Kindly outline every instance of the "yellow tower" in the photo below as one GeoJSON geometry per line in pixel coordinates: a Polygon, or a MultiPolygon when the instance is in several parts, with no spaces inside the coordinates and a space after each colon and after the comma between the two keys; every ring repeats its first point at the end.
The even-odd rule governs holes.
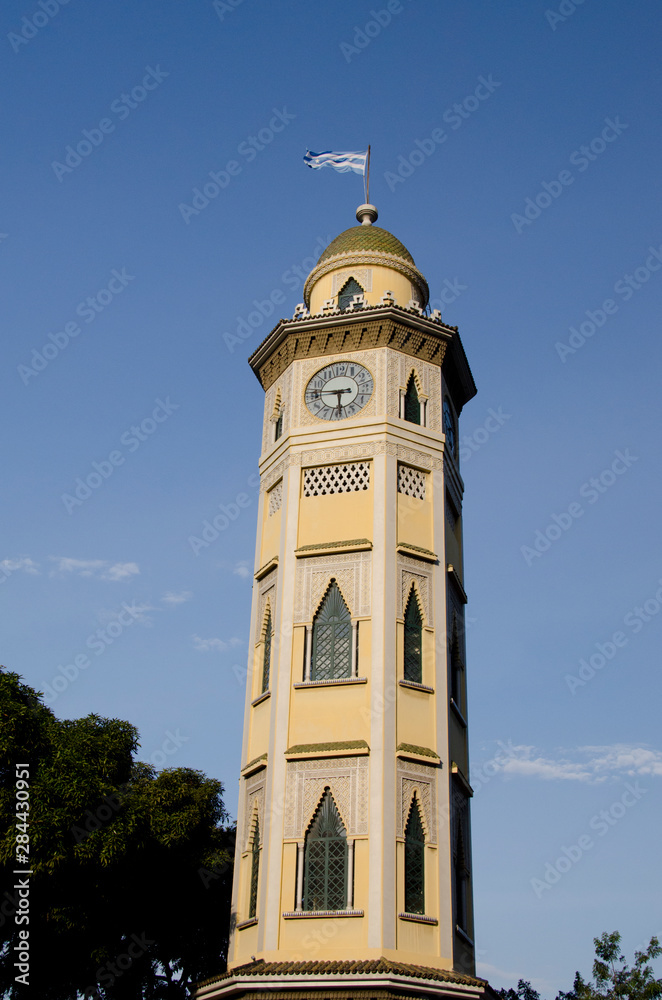
{"type": "Polygon", "coordinates": [[[472,907],[462,546],[462,483],[458,466],[458,417],[476,389],[456,327],[446,326],[437,310],[428,314],[428,284],[401,241],[375,224],[375,206],[363,205],[356,211],[359,223],[332,240],[306,281],[303,302],[290,320],[281,320],[249,360],[266,393],[260,465],[261,479],[228,972],[200,986],[199,997],[304,998],[490,996],[488,984],[475,978],[472,907]]]}

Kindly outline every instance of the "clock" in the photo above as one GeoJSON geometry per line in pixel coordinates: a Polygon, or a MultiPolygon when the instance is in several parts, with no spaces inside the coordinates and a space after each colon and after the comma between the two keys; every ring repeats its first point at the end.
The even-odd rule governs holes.
{"type": "Polygon", "coordinates": [[[373,377],[365,367],[352,361],[333,363],[319,371],[310,379],[305,390],[305,402],[308,409],[313,415],[325,420],[339,420],[356,415],[369,401],[374,390],[373,377]]]}
{"type": "Polygon", "coordinates": [[[456,456],[456,442],[455,423],[449,399],[445,399],[443,405],[443,429],[449,449],[454,458],[456,456]]]}

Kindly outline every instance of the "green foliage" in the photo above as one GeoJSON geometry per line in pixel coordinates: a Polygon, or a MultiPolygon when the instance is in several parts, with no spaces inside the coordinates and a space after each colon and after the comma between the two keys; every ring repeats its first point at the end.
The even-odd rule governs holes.
{"type": "MultiPolygon", "coordinates": [[[[656,936],[652,937],[646,951],[636,951],[634,965],[629,967],[621,951],[621,936],[619,932],[604,933],[598,938],[594,938],[596,956],[593,966],[593,982],[585,982],[580,973],[576,973],[572,991],[558,993],[556,1000],[616,1000],[621,997],[630,1000],[654,1000],[662,996],[662,979],[655,979],[650,962],[662,955],[662,949],[656,936]]],[[[530,983],[520,980],[516,991],[512,989],[495,991],[500,1000],[540,1000],[539,994],[531,987],[530,983]]]]}
{"type": "Polygon", "coordinates": [[[99,1000],[156,1000],[189,997],[195,982],[223,970],[226,956],[234,838],[222,800],[223,784],[189,768],[171,768],[158,773],[150,766],[134,760],[139,734],[128,722],[91,716],[76,720],[58,720],[17,674],[0,672],[0,996],[25,999],[71,1000],[84,993],[99,1000]],[[14,918],[19,902],[16,887],[15,765],[29,765],[30,903],[30,987],[15,983],[14,952],[18,930],[14,918]]]}

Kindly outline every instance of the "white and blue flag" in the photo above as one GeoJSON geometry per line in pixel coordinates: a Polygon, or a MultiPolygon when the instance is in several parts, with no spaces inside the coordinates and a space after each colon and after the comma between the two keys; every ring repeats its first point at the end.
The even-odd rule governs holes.
{"type": "Polygon", "coordinates": [[[355,152],[339,152],[325,151],[318,154],[307,150],[303,160],[309,168],[317,169],[322,167],[329,166],[339,172],[346,172],[351,171],[358,174],[365,175],[368,150],[355,152]]]}

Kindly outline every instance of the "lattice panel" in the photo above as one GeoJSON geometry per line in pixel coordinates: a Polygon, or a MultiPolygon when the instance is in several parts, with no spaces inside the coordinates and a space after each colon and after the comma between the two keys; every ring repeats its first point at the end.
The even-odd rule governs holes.
{"type": "Polygon", "coordinates": [[[437,794],[436,790],[437,768],[427,765],[398,759],[397,765],[397,824],[396,835],[403,837],[414,794],[416,794],[421,808],[423,822],[427,841],[431,844],[437,844],[437,794]]]}
{"type": "Polygon", "coordinates": [[[423,614],[424,620],[423,624],[430,627],[434,627],[434,621],[432,595],[432,571],[428,564],[411,557],[401,555],[398,560],[398,573],[399,579],[397,616],[403,620],[412,585],[415,583],[419,601],[419,607],[423,614]]]}
{"type": "Polygon", "coordinates": [[[268,516],[271,516],[281,509],[283,496],[283,485],[282,480],[270,490],[268,496],[269,503],[268,508],[268,516]]]}
{"type": "Polygon", "coordinates": [[[330,624],[315,624],[315,640],[313,653],[312,680],[319,680],[336,679],[350,676],[351,666],[351,623],[332,623],[330,624]]]}
{"type": "Polygon", "coordinates": [[[257,806],[257,815],[260,831],[264,831],[264,801],[266,774],[266,770],[262,770],[256,775],[246,779],[244,820],[244,826],[242,842],[242,849],[245,851],[250,850],[254,825],[254,815],[257,806]]]}
{"type": "Polygon", "coordinates": [[[328,588],[331,577],[335,578],[352,617],[362,617],[371,615],[371,602],[370,598],[372,553],[368,551],[306,558],[297,561],[294,618],[295,623],[311,622],[328,588]]]}
{"type": "Polygon", "coordinates": [[[285,825],[284,834],[286,838],[303,838],[323,795],[325,787],[329,787],[348,836],[356,836],[368,833],[368,756],[360,757],[315,759],[303,761],[289,761],[287,765],[287,782],[284,809],[285,825]]]}
{"type": "Polygon", "coordinates": [[[333,273],[332,284],[332,295],[335,297],[337,293],[341,290],[349,278],[352,277],[359,283],[366,292],[372,291],[372,269],[368,268],[349,268],[333,273]]]}
{"type": "Polygon", "coordinates": [[[275,568],[260,581],[260,585],[258,603],[258,612],[255,627],[255,643],[259,643],[263,637],[263,630],[267,606],[269,603],[272,619],[272,625],[275,619],[276,611],[276,577],[277,571],[275,568]]]}
{"type": "Polygon", "coordinates": [[[323,466],[304,470],[303,497],[310,497],[367,490],[370,484],[370,463],[351,463],[339,465],[323,466]]]}
{"type": "Polygon", "coordinates": [[[404,464],[398,464],[398,492],[424,501],[426,493],[426,481],[427,477],[425,473],[404,464]]]}

